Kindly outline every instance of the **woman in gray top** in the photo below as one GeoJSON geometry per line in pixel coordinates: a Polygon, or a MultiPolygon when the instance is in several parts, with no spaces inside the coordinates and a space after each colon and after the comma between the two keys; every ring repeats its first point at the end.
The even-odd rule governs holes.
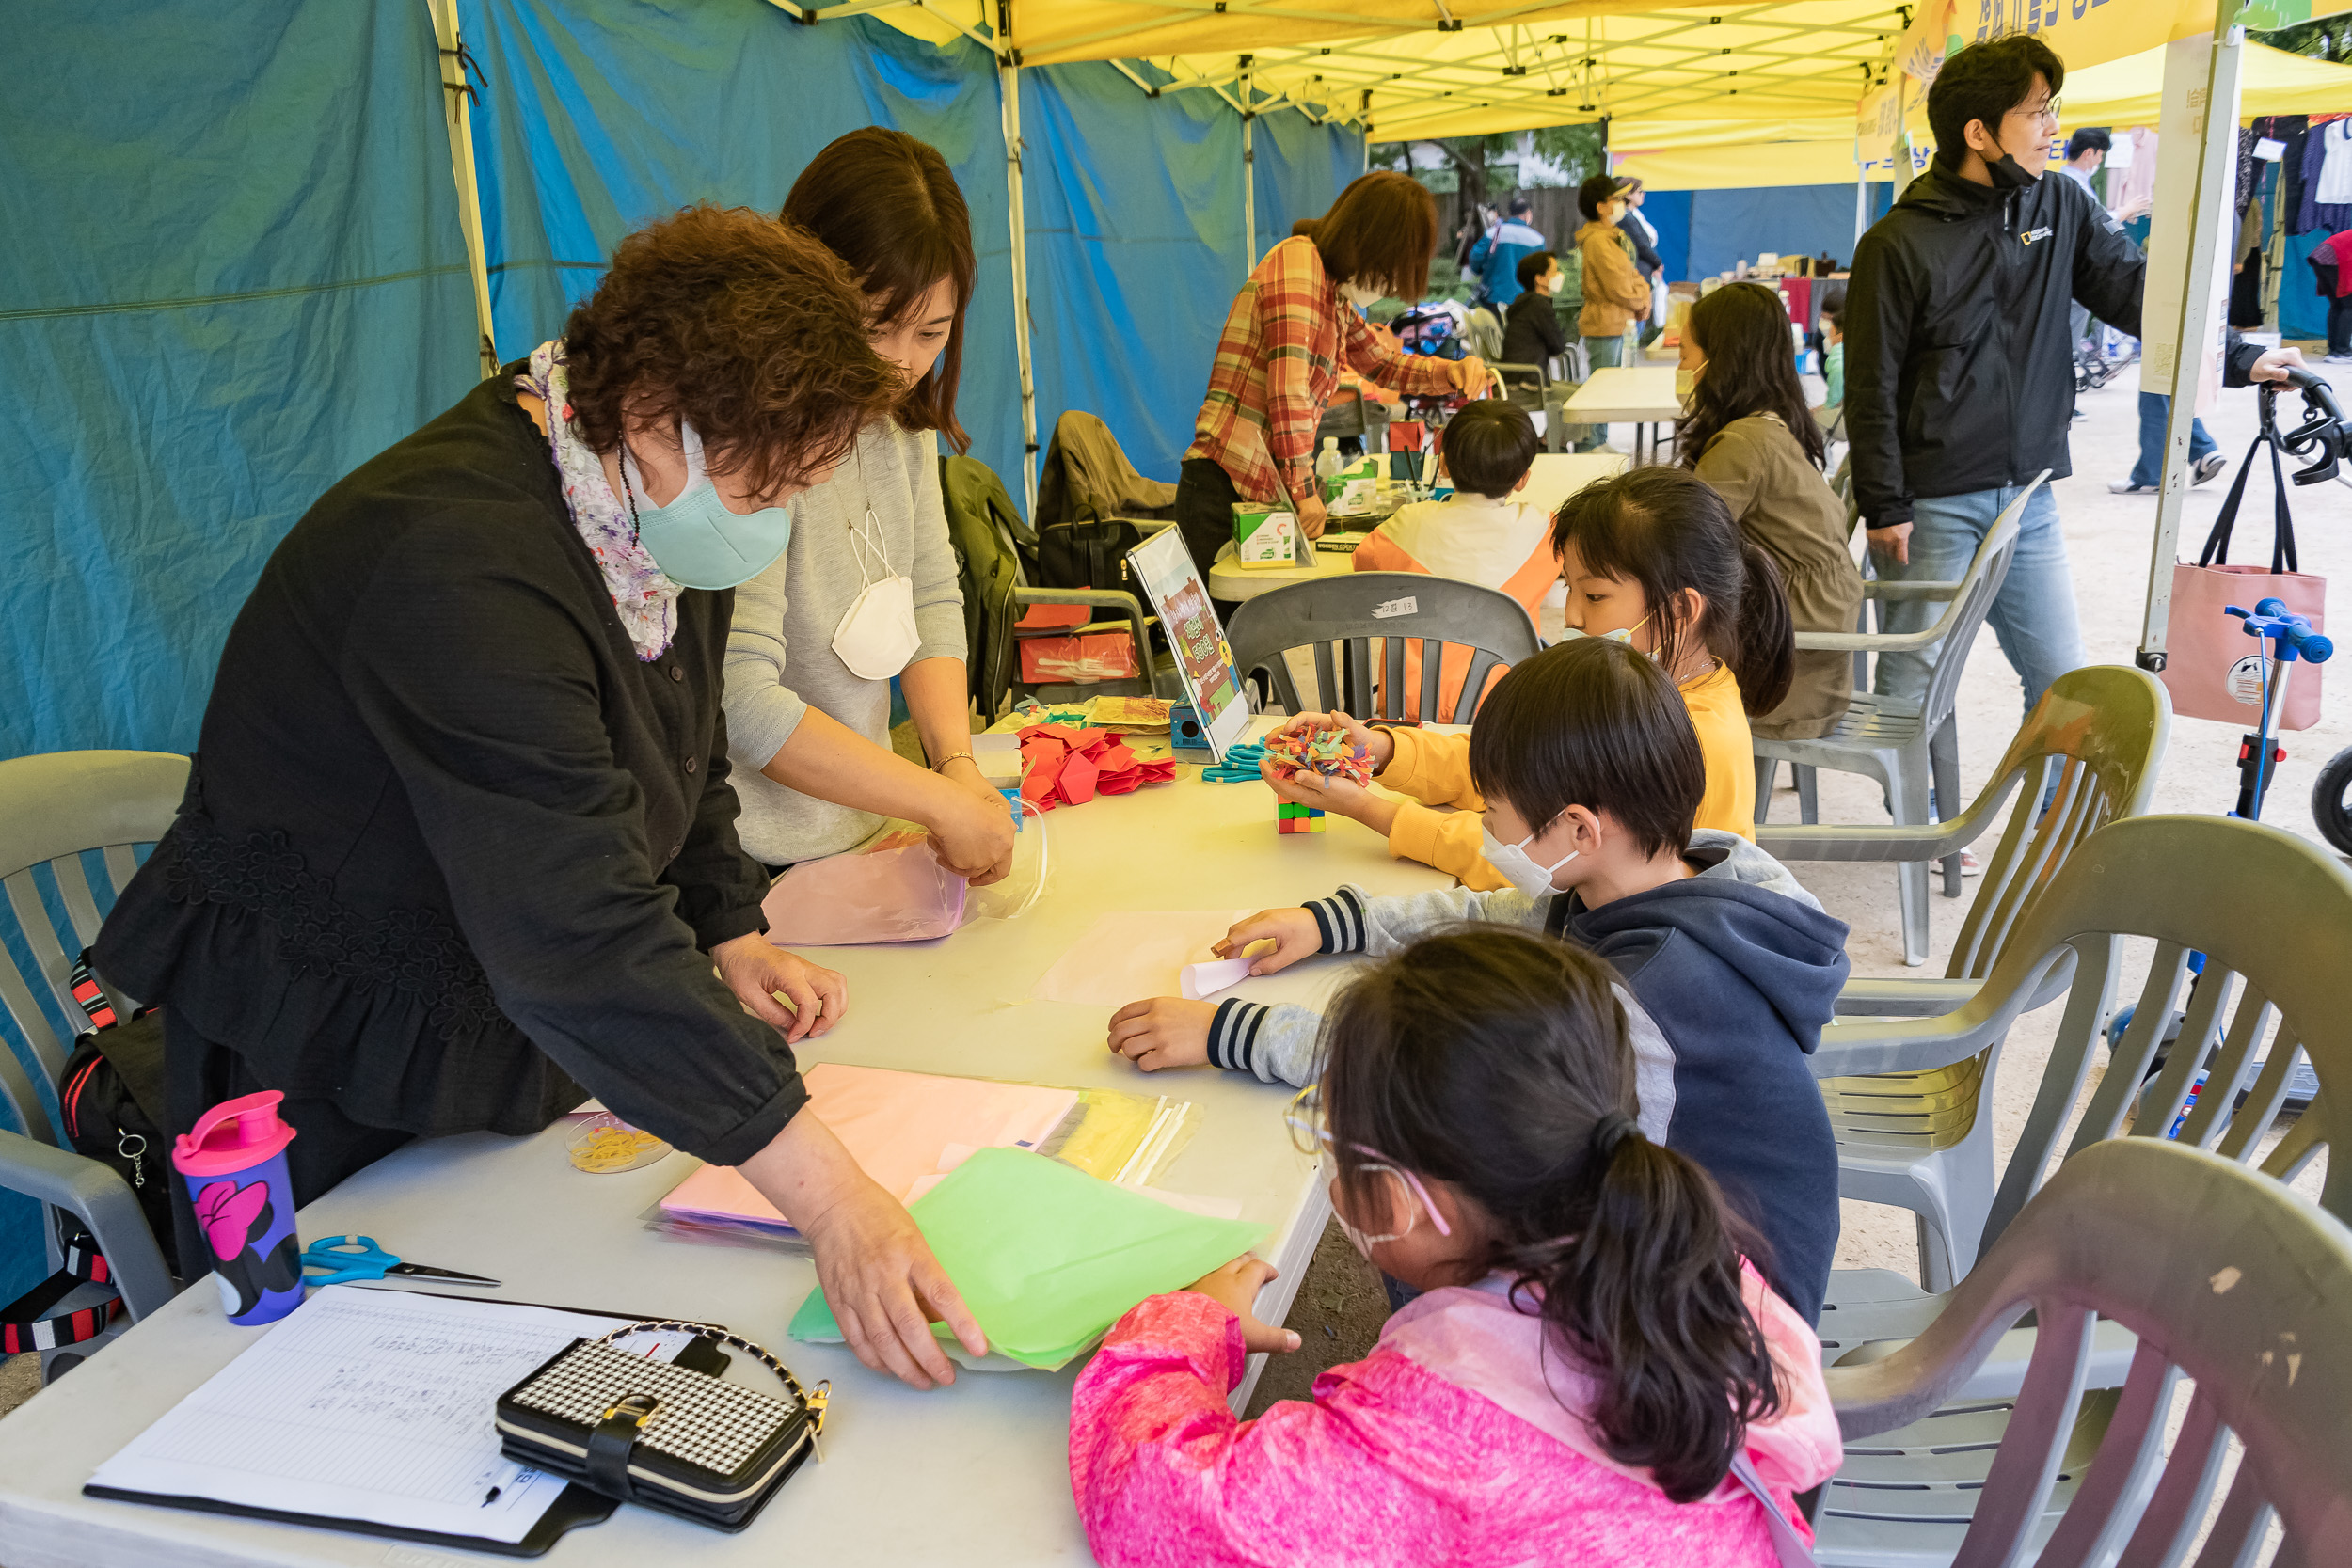
{"type": "Polygon", "coordinates": [[[874,349],[910,378],[895,414],[867,425],[831,480],[798,498],[787,554],[738,589],[725,665],[725,709],[741,813],[737,828],[745,850],[771,868],[850,850],[890,816],[923,824],[943,864],[980,884],[1003,876],[1014,844],[1009,807],[973,762],[961,592],[940,492],[937,434],[961,451],[969,443],[953,412],[965,310],[977,275],[965,201],[938,151],[898,132],[868,127],[834,140],[796,180],[781,215],[813,233],[847,263],[867,294],[874,349]],[[891,750],[889,680],[897,676],[931,767],[928,772],[891,750]]]}

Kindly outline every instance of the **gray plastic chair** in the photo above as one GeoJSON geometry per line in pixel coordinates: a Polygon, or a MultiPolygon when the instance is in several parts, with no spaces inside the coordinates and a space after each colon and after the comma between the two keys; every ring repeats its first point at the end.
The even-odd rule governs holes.
{"type": "Polygon", "coordinates": [[[1419,716],[1432,721],[1469,724],[1493,670],[1532,658],[1542,647],[1534,623],[1521,604],[1500,591],[1424,574],[1362,572],[1285,585],[1242,603],[1228,630],[1237,673],[1245,681],[1263,670],[1275,695],[1290,712],[1343,710],[1366,719],[1406,718],[1406,648],[1420,644],[1419,716]],[[1451,643],[1473,650],[1453,715],[1439,720],[1443,645],[1451,643]],[[1316,685],[1312,702],[1303,703],[1283,656],[1292,650],[1311,646],[1316,685]],[[1382,641],[1382,671],[1375,697],[1372,642],[1382,641]],[[1334,658],[1333,644],[1344,643],[1344,661],[1334,658]]]}
{"type": "MultiPolygon", "coordinates": [[[[33,1053],[34,1064],[54,1092],[69,1052],[35,996],[34,986],[45,987],[69,1023],[84,1017],[69,988],[72,962],[96,938],[101,917],[80,858],[84,851],[102,850],[109,880],[118,895],[135,871],[135,847],[154,842],[170,828],[185,787],[189,763],[183,756],[131,751],[83,751],[0,760],[0,876],[19,934],[38,969],[29,979],[0,947],[0,1002],[33,1053]],[[33,868],[45,863],[53,873],[72,929],[60,933],[44,907],[33,868]]],[[[105,1256],[130,1320],[136,1321],[172,1298],[173,1283],[130,1185],[107,1166],[62,1146],[41,1094],[14,1052],[0,1051],[0,1093],[23,1132],[0,1131],[0,1184],[75,1215],[105,1256]]],[[[122,1325],[96,1338],[43,1354],[44,1367],[87,1356],[122,1325]]],[[[96,1305],[107,1292],[87,1285],[50,1309],[54,1315],[96,1305]]],[[[49,1264],[54,1272],[63,1261],[49,1212],[43,1209],[49,1264]]],[[[127,1017],[135,1003],[109,990],[119,1014],[127,1017]]],[[[155,1168],[162,1170],[165,1151],[155,1149],[155,1168]]]]}
{"type": "MultiPolygon", "coordinates": [[[[1947,1010],[1966,1002],[1987,976],[2032,902],[2087,837],[2111,821],[2143,813],[2151,800],[2169,734],[2169,703],[2162,683],[2134,667],[2094,666],[2070,672],[2052,684],[2015,736],[1984,791],[1952,821],[1920,826],[1759,828],[1756,842],[1781,860],[1930,862],[1979,839],[2014,792],[2006,830],[1991,853],[1943,978],[1851,979],[1837,1001],[1839,1015],[1914,1016],[1947,1010]],[[2041,810],[2045,780],[2057,778],[2049,811],[2041,810]]],[[[2001,1044],[1997,1039],[1979,1055],[1924,1071],[1832,1079],[1821,1084],[1839,1147],[1841,1196],[1912,1210],[1918,1217],[1922,1281],[1930,1291],[1946,1290],[1966,1270],[1953,1240],[1980,1233],[1993,1198],[1995,1179],[1992,1092],[2001,1044]]],[[[2062,994],[2072,972],[2062,964],[2049,974],[2026,1006],[2037,1007],[2062,994]]]]}
{"type": "Polygon", "coordinates": [[[2106,1142],[2069,1161],[2030,1202],[1922,1335],[1880,1360],[1826,1373],[1846,1440],[1846,1464],[1825,1488],[1814,1520],[1822,1568],[1937,1563],[2169,1568],[2185,1563],[2208,1511],[2233,1434],[2245,1453],[2198,1565],[2253,1563],[2274,1519],[2284,1530],[2279,1565],[2342,1561],[2352,1528],[2352,1230],[2280,1185],[2198,1147],[2137,1139],[2106,1142]],[[2013,1398],[1968,1402],[1963,1394],[1977,1369],[2026,1310],[2037,1322],[2030,1366],[2013,1398]],[[2087,1375],[2101,1318],[2137,1338],[2129,1372],[2120,1390],[2100,1389],[2087,1375]],[[2185,1421],[2167,1453],[2168,1419],[2185,1378],[2195,1386],[2185,1421]]]}
{"type": "MultiPolygon", "coordinates": [[[[1995,1243],[2041,1184],[2065,1134],[2065,1158],[2122,1133],[2161,1137],[2187,1099],[2190,1077],[2217,1041],[2219,1050],[2178,1140],[2249,1164],[2285,1100],[2299,1046],[2319,1081],[2320,1094],[2259,1165],[2265,1176],[2290,1180],[2336,1136],[2337,1107],[2352,1099],[2352,873],[2310,843],[2263,824],[2216,816],[2146,816],[2114,822],[2085,840],[2025,911],[1984,983],[1964,1005],[1937,1018],[1841,1022],[1825,1030],[1813,1065],[1819,1078],[1929,1071],[1985,1055],[2065,964],[2074,966],[2058,1027],[2034,1101],[1979,1234],[1952,1236],[1953,1271],[1964,1277],[1979,1251],[1995,1243]],[[2132,938],[2155,947],[2133,1021],[2089,1088],[2132,938]],[[2164,1070],[2141,1091],[2196,951],[2207,958],[2164,1070]]],[[[1935,1316],[1940,1299],[1892,1270],[1836,1271],[1820,1324],[1825,1356],[1834,1363],[1867,1343],[1913,1338],[1935,1316]]],[[[2352,1212],[2352,1161],[2328,1162],[2322,1205],[2340,1217],[2352,1212]]],[[[1997,1357],[1980,1390],[1994,1391],[2017,1371],[2017,1356],[1997,1357]]],[[[2100,1347],[2118,1382],[2128,1340],[2100,1347]]]]}
{"type": "MultiPolygon", "coordinates": [[[[2013,556],[2025,506],[2046,477],[2046,469],[1995,519],[1960,583],[1867,579],[1866,594],[1878,598],[1909,597],[1948,601],[1946,611],[1931,627],[1909,634],[1798,633],[1798,649],[1874,653],[1907,651],[1929,653],[1934,662],[1928,689],[1917,703],[1857,689],[1836,732],[1819,739],[1756,739],[1756,823],[1765,823],[1777,763],[1862,774],[1882,783],[1897,824],[1925,824],[1930,817],[1930,786],[1947,810],[1960,797],[1955,705],[1963,668],[2013,556]]],[[[1904,862],[1897,867],[1906,963],[1925,964],[1930,942],[1927,866],[1904,862]]],[[[1956,850],[1946,862],[1947,895],[1960,895],[1960,867],[1956,850]]],[[[1807,824],[1818,815],[1807,805],[1800,808],[1807,824]]]]}

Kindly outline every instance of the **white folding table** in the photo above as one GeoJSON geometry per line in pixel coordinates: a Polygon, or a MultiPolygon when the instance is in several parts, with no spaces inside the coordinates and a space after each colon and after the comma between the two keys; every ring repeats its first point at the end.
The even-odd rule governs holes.
{"type": "MultiPolygon", "coordinates": [[[[806,1259],[768,1247],[694,1244],[645,1227],[656,1202],[693,1167],[682,1154],[632,1173],[589,1176],[568,1165],[563,1123],[531,1138],[465,1135],[408,1146],[301,1212],[303,1236],[365,1232],[410,1260],[499,1276],[497,1298],[721,1322],[778,1352],[804,1383],[834,1381],[824,1464],[807,1465],[746,1532],[731,1536],[635,1507],[560,1540],[547,1560],[575,1568],[670,1563],[1076,1564],[1091,1560],[1073,1507],[1067,1464],[1069,1394],[1080,1362],[1057,1374],[961,1371],[955,1386],[921,1394],[859,1366],[845,1348],[787,1341],[785,1325],[815,1282],[806,1259]]],[[[802,1058],[1166,1094],[1199,1105],[1199,1131],[1156,1180],[1165,1189],[1240,1201],[1244,1217],[1269,1227],[1264,1252],[1282,1271],[1258,1303],[1262,1317],[1282,1321],[1329,1212],[1315,1163],[1294,1148],[1281,1116],[1292,1089],[1211,1068],[1145,1075],[1106,1051],[1107,1008],[1028,1000],[1031,985],[1105,911],[1247,909],[1296,903],[1352,881],[1380,895],[1430,889],[1449,880],[1430,868],[1390,858],[1381,838],[1342,819],[1318,835],[1279,835],[1272,794],[1260,784],[1209,784],[1185,768],[1179,782],[1048,814],[1052,871],[1043,896],[1017,921],[983,920],[932,943],[806,950],[849,976],[849,1014],[802,1058]]],[[[81,1497],[95,1467],[263,1333],[229,1326],[209,1282],[184,1293],[0,1422],[0,1560],[10,1568],[352,1565],[440,1568],[499,1560],[355,1534],[81,1497]]],[[[1259,1000],[1323,1001],[1356,960],[1319,958],[1233,992],[1259,1000]]]]}

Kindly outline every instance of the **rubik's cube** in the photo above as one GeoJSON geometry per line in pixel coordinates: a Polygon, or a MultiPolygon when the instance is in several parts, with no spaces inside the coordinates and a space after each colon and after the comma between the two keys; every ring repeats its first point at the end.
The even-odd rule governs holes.
{"type": "Polygon", "coordinates": [[[1300,833],[1318,833],[1325,831],[1324,809],[1288,802],[1278,802],[1278,832],[1284,834],[1300,833]]]}

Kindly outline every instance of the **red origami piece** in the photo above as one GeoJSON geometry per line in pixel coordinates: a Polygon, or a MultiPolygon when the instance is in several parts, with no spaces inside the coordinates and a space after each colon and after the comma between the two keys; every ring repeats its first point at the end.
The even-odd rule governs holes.
{"type": "Polygon", "coordinates": [[[1041,723],[1018,732],[1025,768],[1020,794],[1041,811],[1059,805],[1083,804],[1100,795],[1127,794],[1144,784],[1171,782],[1175,765],[1170,759],[1142,761],[1116,732],[1041,723]]]}

